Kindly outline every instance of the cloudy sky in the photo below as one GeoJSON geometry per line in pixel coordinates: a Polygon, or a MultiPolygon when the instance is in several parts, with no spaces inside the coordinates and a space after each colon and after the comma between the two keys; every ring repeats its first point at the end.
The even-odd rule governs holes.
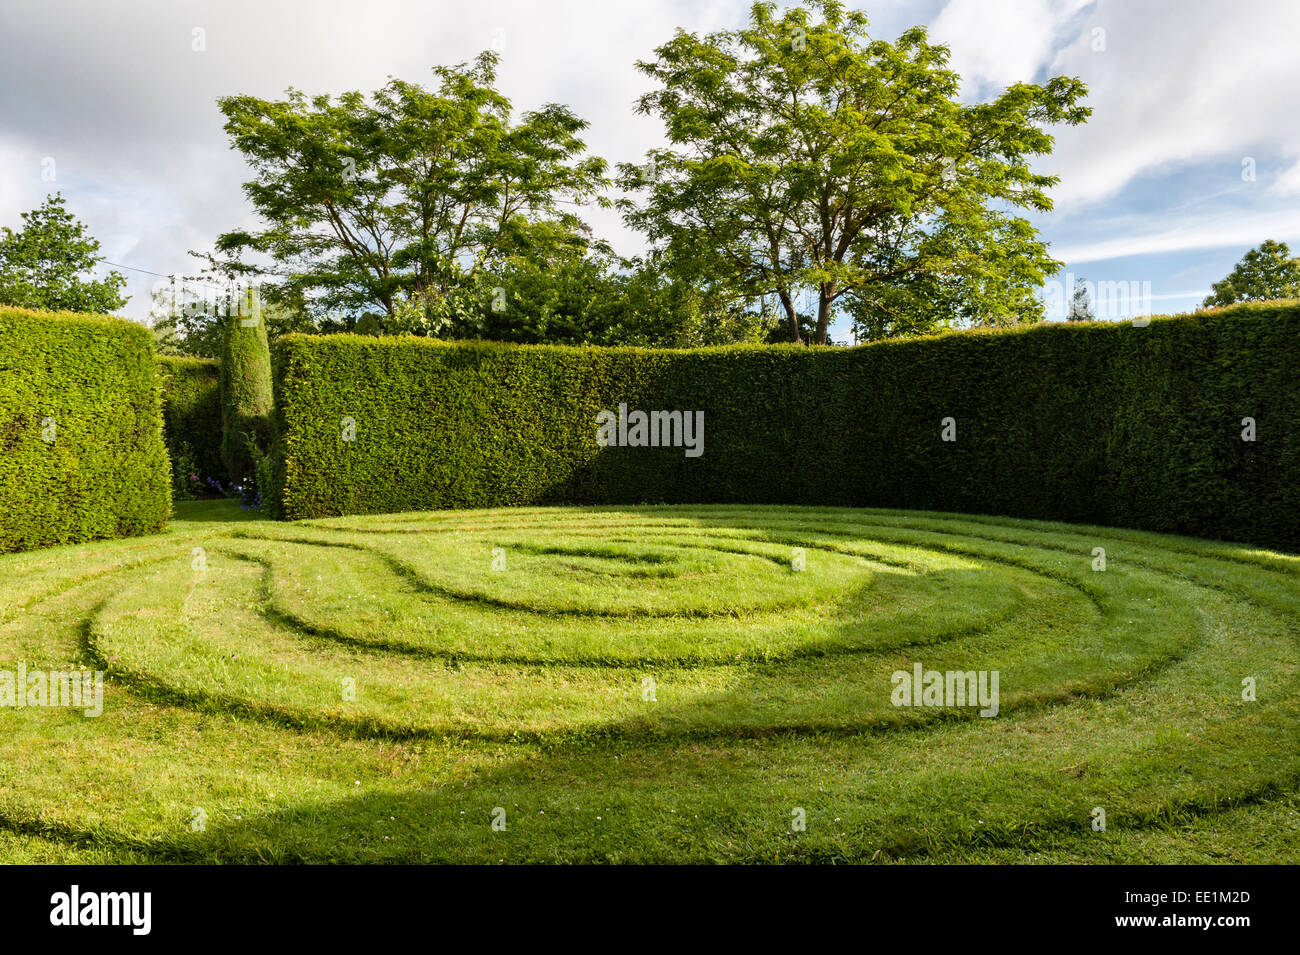
{"type": "MultiPolygon", "coordinates": [[[[16,226],[20,215],[56,188],[101,241],[104,254],[130,279],[128,315],[144,317],[155,273],[194,271],[188,250],[208,250],[216,234],[253,221],[240,189],[244,164],[226,143],[216,99],[230,93],[279,96],[288,85],[310,92],[377,89],[388,75],[424,82],[431,64],[461,62],[489,47],[502,52],[501,87],[519,110],[563,102],[589,121],[588,146],[612,162],[638,160],[661,136],[657,120],[633,114],[632,103],[648,84],[633,66],[680,26],[695,32],[737,26],[748,16],[746,0],[423,0],[5,0],[0,7],[0,224],[16,226]]],[[[1294,93],[1300,83],[1300,2],[1290,0],[857,0],[871,18],[873,35],[890,38],[917,22],[929,25],[932,39],[948,43],[968,99],[987,99],[1012,82],[1069,73],[1085,80],[1094,114],[1085,126],[1059,131],[1056,152],[1040,166],[1060,178],[1054,211],[1034,219],[1069,274],[1092,281],[1150,283],[1152,309],[1162,313],[1192,308],[1247,249],[1270,237],[1300,249],[1300,131],[1294,93]]],[[[594,210],[589,221],[625,255],[643,246],[611,213],[594,210]]]]}

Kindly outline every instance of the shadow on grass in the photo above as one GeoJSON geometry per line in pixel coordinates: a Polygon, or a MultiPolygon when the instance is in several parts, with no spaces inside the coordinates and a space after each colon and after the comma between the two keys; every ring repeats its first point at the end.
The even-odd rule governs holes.
{"type": "MultiPolygon", "coordinates": [[[[145,855],[154,861],[339,862],[870,861],[879,849],[888,858],[921,858],[955,845],[1032,846],[1046,834],[1073,832],[1096,797],[1085,769],[1078,781],[1035,766],[993,775],[954,767],[952,771],[899,780],[889,789],[872,777],[872,751],[899,732],[920,731],[970,714],[890,713],[876,726],[761,727],[752,735],[727,733],[725,724],[705,733],[660,733],[636,720],[621,720],[572,738],[515,738],[522,748],[502,753],[506,739],[408,740],[413,750],[436,764],[440,747],[481,746],[482,763],[421,787],[415,779],[367,781],[368,792],[303,803],[240,821],[213,814],[207,831],[145,841],[114,834],[6,823],[7,828],[79,846],[96,846],[145,855]],[[1024,832],[1025,817],[975,831],[966,824],[990,803],[1019,807],[1021,786],[1034,833],[1024,832]],[[799,839],[788,832],[791,805],[807,808],[813,838],[799,839]],[[492,813],[497,806],[506,809],[507,831],[492,830],[492,813]],[[835,781],[822,793],[814,765],[835,781]],[[853,766],[834,765],[847,757],[842,743],[853,746],[853,766]],[[847,820],[837,835],[830,828],[838,812],[847,820]]],[[[748,680],[707,698],[670,708],[681,724],[709,727],[718,713],[754,691],[748,680]]],[[[1208,815],[1234,803],[1267,796],[1268,788],[1231,792],[1168,798],[1169,811],[1208,815]]],[[[1106,679],[1023,702],[1025,708],[1049,707],[1084,695],[1104,699],[1126,682],[1106,679]]],[[[230,501],[180,504],[198,521],[257,520],[230,501]]],[[[1176,766],[1201,753],[1184,740],[1163,746],[1164,765],[1176,766]]],[[[744,526],[742,515],[710,514],[700,524],[744,526]]],[[[770,536],[784,543],[787,533],[826,534],[811,526],[794,532],[776,528],[770,536]]],[[[284,728],[287,734],[337,731],[338,727],[284,728]]],[[[228,713],[231,718],[277,721],[266,714],[228,713]]],[[[396,744],[382,732],[373,739],[377,747],[396,744]]],[[[294,742],[310,747],[314,741],[301,734],[294,742]]],[[[992,570],[955,572],[955,579],[992,570]]],[[[195,701],[156,700],[188,707],[195,701]]],[[[969,635],[959,627],[945,637],[969,635]]],[[[838,639],[821,649],[840,650],[838,639]]]]}

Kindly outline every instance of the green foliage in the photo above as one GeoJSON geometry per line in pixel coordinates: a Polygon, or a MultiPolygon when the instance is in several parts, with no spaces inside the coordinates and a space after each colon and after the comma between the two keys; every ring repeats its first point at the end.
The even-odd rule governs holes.
{"type": "Polygon", "coordinates": [[[376,313],[366,312],[356,322],[352,330],[356,334],[376,336],[383,334],[384,327],[382,321],[376,313]]]}
{"type": "Polygon", "coordinates": [[[1082,323],[960,333],[841,349],[736,346],[686,351],[450,344],[424,340],[288,336],[277,343],[276,480],[285,515],[294,518],[352,513],[544,503],[786,503],[896,507],[985,513],[1146,528],[1300,549],[1300,436],[1289,411],[1300,405],[1300,308],[1244,306],[1229,311],[1153,320],[1149,326],[1082,323]],[[705,454],[689,459],[680,447],[598,447],[595,416],[623,402],[631,409],[704,411],[705,454]],[[1242,441],[1243,417],[1257,420],[1258,441],[1242,441]],[[955,418],[957,441],[941,441],[941,422],[955,418]],[[344,419],[355,420],[355,441],[343,440],[344,419]]]}
{"type": "MultiPolygon", "coordinates": [[[[439,322],[438,305],[468,280],[512,255],[543,259],[565,248],[585,245],[579,220],[558,202],[590,200],[604,184],[605,162],[595,157],[582,158],[585,122],[560,105],[549,104],[512,122],[510,102],[495,89],[497,57],[485,52],[471,65],[435,68],[436,90],[395,79],[368,97],[359,92],[311,97],[292,89],[279,102],[235,95],[219,101],[233,146],[246,157],[255,175],[243,188],[267,226],[261,231],[234,231],[218,237],[218,251],[233,258],[248,252],[271,256],[284,278],[280,293],[306,301],[316,312],[356,315],[374,309],[394,320],[403,299],[429,309],[428,321],[439,322]]],[[[231,258],[221,266],[233,275],[251,268],[231,258]]]]}
{"type": "Polygon", "coordinates": [[[264,506],[264,497],[275,485],[275,464],[273,456],[268,447],[262,444],[250,434],[247,438],[247,447],[251,463],[251,481],[240,487],[241,500],[245,506],[260,509],[264,506]]]}
{"type": "Polygon", "coordinates": [[[116,318],[0,308],[0,545],[0,552],[156,532],[163,527],[171,511],[169,466],[164,445],[156,368],[148,329],[116,318]]]}
{"type": "MultiPolygon", "coordinates": [[[[248,286],[210,274],[179,278],[168,286],[155,290],[150,315],[157,353],[161,355],[216,359],[220,356],[225,318],[232,307],[238,307],[239,297],[248,286]]],[[[269,341],[292,332],[310,332],[318,329],[301,303],[279,297],[267,298],[262,291],[277,292],[271,287],[258,286],[262,317],[269,341]]]]}
{"type": "Polygon", "coordinates": [[[1256,249],[1250,249],[1224,280],[1212,284],[1212,294],[1205,299],[1203,304],[1207,307],[1225,306],[1235,303],[1300,298],[1300,258],[1291,258],[1288,244],[1267,239],[1256,249]]]}
{"type": "MultiPolygon", "coordinates": [[[[320,321],[309,331],[348,332],[367,336],[412,335],[450,340],[484,340],[531,344],[580,344],[684,347],[764,341],[778,323],[775,316],[747,310],[699,291],[692,284],[675,278],[655,259],[620,259],[602,249],[592,254],[575,248],[541,262],[525,256],[511,256],[494,271],[466,275],[444,293],[395,294],[393,316],[367,312],[352,321],[320,321]]],[[[277,337],[274,325],[268,320],[271,341],[277,337]]]]}
{"type": "Polygon", "coordinates": [[[865,16],[831,0],[812,1],[778,13],[774,3],[755,3],[748,28],[700,36],[682,31],[638,67],[661,85],[641,98],[638,111],[662,118],[670,147],[651,151],[646,166],[622,165],[621,186],[648,192],[642,206],[626,204],[628,221],[662,246],[679,274],[746,300],[770,295],[780,302],[793,341],[802,341],[795,300],[806,290],[817,298],[813,342],[825,344],[833,310],[842,309],[872,337],[884,330],[914,334],[950,324],[1008,325],[1042,319],[1034,291],[1058,267],[1028,221],[1011,213],[1018,209],[1050,210],[1047,190],[1057,179],[1033,172],[1034,158],[1049,153],[1054,143],[1045,126],[1082,123],[1090,111],[1078,104],[1086,88],[1077,80],[1058,76],[1041,85],[1015,84],[990,103],[961,103],[958,75],[947,68],[948,49],[928,43],[922,27],[905,31],[895,43],[870,38],[865,16]]]}
{"type": "Polygon", "coordinates": [[[623,260],[601,255],[572,256],[545,264],[517,257],[499,273],[495,287],[486,290],[487,306],[479,334],[440,337],[469,337],[526,344],[577,344],[683,347],[761,341],[768,328],[759,315],[746,313],[698,291],[692,284],[674,278],[654,260],[623,260]]]}
{"type": "Polygon", "coordinates": [[[230,481],[243,488],[254,478],[254,462],[249,449],[250,441],[266,448],[269,440],[269,419],[272,403],[271,371],[268,338],[259,298],[251,289],[244,300],[245,307],[231,311],[223,320],[224,331],[220,372],[222,423],[221,460],[230,481]]]}
{"type": "Polygon", "coordinates": [[[173,467],[173,489],[176,496],[186,498],[216,493],[227,480],[221,455],[222,425],[219,366],[216,361],[192,358],[162,356],[157,360],[162,384],[164,431],[167,448],[173,467]]]}
{"type": "Polygon", "coordinates": [[[6,226],[0,232],[0,304],[31,309],[107,314],[121,308],[128,300],[120,294],[127,280],[114,270],[103,281],[82,278],[101,261],[99,242],[88,234],[86,226],[65,209],[62,195],[48,196],[40,208],[22,214],[24,226],[18,233],[6,226]]]}

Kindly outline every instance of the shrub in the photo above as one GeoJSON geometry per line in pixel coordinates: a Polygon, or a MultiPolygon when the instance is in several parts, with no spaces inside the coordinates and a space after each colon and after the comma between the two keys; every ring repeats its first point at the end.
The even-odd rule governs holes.
{"type": "Polygon", "coordinates": [[[222,422],[218,363],[210,360],[178,357],[158,357],[163,397],[164,436],[172,465],[174,494],[189,497],[217,492],[227,479],[221,457],[222,422]]]}
{"type": "Polygon", "coordinates": [[[226,316],[223,333],[220,372],[222,427],[221,457],[228,478],[242,489],[253,477],[253,459],[248,449],[251,440],[266,448],[269,438],[269,416],[272,402],[271,369],[267,332],[256,293],[250,290],[244,307],[226,316]]]}
{"type": "Polygon", "coordinates": [[[1300,374],[1300,306],[1253,305],[1150,321],[1150,325],[1070,323],[884,342],[850,349],[741,346],[683,351],[441,343],[429,340],[288,336],[277,345],[275,483],[280,514],[293,518],[368,512],[541,503],[725,502],[853,505],[985,513],[1134,527],[1300,549],[1300,374]],[[706,450],[695,459],[674,447],[598,447],[595,415],[623,403],[640,410],[703,410],[706,450]],[[1241,440],[1245,417],[1256,421],[1257,441],[1241,440]],[[942,420],[955,419],[956,441],[942,441],[942,420]],[[342,440],[347,418],[355,420],[355,441],[342,440]]]}
{"type": "Polygon", "coordinates": [[[0,552],[148,533],[161,529],[169,517],[171,506],[169,463],[163,441],[159,390],[150,330],[118,318],[0,308],[0,532],[0,552]]]}

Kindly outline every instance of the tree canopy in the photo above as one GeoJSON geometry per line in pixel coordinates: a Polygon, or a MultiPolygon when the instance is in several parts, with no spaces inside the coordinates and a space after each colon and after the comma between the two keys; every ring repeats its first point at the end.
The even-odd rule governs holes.
{"type": "Polygon", "coordinates": [[[1212,285],[1212,292],[1203,302],[1206,307],[1222,306],[1241,302],[1300,297],[1300,258],[1292,258],[1286,243],[1266,239],[1259,247],[1249,250],[1224,279],[1212,285]]]}
{"type": "Polygon", "coordinates": [[[974,324],[998,325],[1042,320],[1039,286],[1059,268],[1024,213],[1052,208],[1048,191],[1057,179],[1034,172],[1033,162],[1053,149],[1052,125],[1084,122],[1083,83],[1067,76],[1013,85],[989,102],[964,103],[945,48],[916,26],[891,42],[871,38],[866,17],[835,0],[811,0],[787,10],[755,2],[747,27],[699,36],[681,30],[638,67],[658,84],[636,108],[663,121],[668,145],[618,170],[623,215],[650,243],[643,258],[619,259],[578,216],[583,206],[608,205],[606,161],[586,154],[585,121],[556,103],[516,116],[496,85],[497,56],[486,51],[471,63],[435,68],[432,89],[394,78],[375,92],[309,96],[291,88],[280,101],[233,95],[220,100],[226,131],[253,171],[244,189],[262,226],[223,233],[208,264],[227,279],[269,276],[265,300],[307,318],[316,329],[578,343],[677,344],[755,340],[826,344],[833,316],[847,317],[862,341],[974,324]]]}
{"type": "Polygon", "coordinates": [[[677,272],[740,299],[778,300],[793,341],[804,340],[798,321],[799,295],[810,292],[815,301],[814,342],[825,343],[833,309],[842,308],[867,338],[924,331],[944,323],[1002,324],[1041,319],[1042,307],[1035,290],[1061,265],[1050,258],[1034,227],[1015,210],[1052,208],[1047,189],[1058,180],[1031,171],[1031,160],[1053,148],[1047,125],[1082,123],[1091,111],[1078,103],[1087,91],[1080,80],[1058,76],[1041,85],[1018,83],[989,103],[962,104],[958,75],[947,68],[948,48],[929,43],[924,28],[909,29],[893,43],[869,37],[866,16],[831,0],[812,0],[778,14],[774,3],[755,3],[748,27],[705,35],[680,31],[638,67],[661,85],[640,99],[639,111],[662,119],[669,145],[649,152],[647,164],[620,166],[622,186],[643,191],[644,201],[626,203],[627,220],[659,244],[677,272]]]}
{"type": "Polygon", "coordinates": [[[57,193],[47,197],[37,209],[22,214],[23,226],[16,232],[7,226],[0,230],[0,304],[55,311],[62,310],[107,314],[121,308],[129,299],[120,293],[127,281],[119,272],[111,271],[103,280],[86,277],[103,259],[98,241],[89,234],[87,227],[67,210],[62,195],[57,193]]]}
{"type": "Polygon", "coordinates": [[[567,205],[594,201],[605,184],[605,161],[587,155],[580,135],[588,124],[563,106],[550,104],[512,121],[510,101],[495,89],[496,55],[486,51],[471,64],[435,68],[436,89],[394,79],[368,97],[359,92],[309,97],[291,88],[283,101],[233,95],[219,101],[228,135],[255,172],[243,189],[267,227],[259,231],[231,230],[216,240],[223,270],[233,275],[262,271],[281,278],[272,294],[304,301],[313,311],[357,314],[374,309],[396,322],[402,306],[418,308],[435,325],[449,298],[512,255],[523,254],[542,260],[586,243],[581,220],[567,205]],[[238,258],[251,252],[263,254],[271,264],[264,266],[238,258]]]}

